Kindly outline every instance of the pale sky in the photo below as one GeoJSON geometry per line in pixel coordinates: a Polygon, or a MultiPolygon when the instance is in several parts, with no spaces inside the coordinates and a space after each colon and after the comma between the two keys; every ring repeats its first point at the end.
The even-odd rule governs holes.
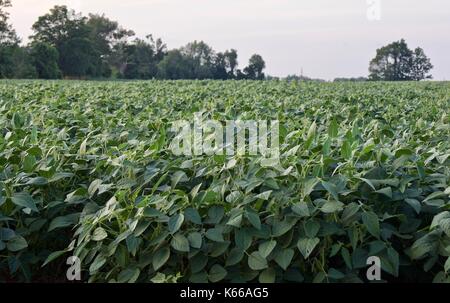
{"type": "Polygon", "coordinates": [[[246,66],[249,57],[255,53],[261,53],[267,64],[266,74],[278,76],[303,72],[306,76],[330,80],[336,77],[348,77],[367,76],[369,60],[375,56],[376,49],[390,42],[405,38],[410,48],[423,47],[435,67],[432,73],[436,80],[450,80],[450,0],[245,0],[12,0],[13,7],[9,9],[13,25],[20,36],[25,40],[32,33],[30,29],[37,17],[45,13],[56,4],[64,4],[83,13],[104,13],[111,19],[116,20],[126,28],[132,29],[141,37],[150,34],[162,38],[169,48],[177,48],[193,40],[204,40],[217,51],[233,48],[238,49],[240,68],[246,66]],[[376,11],[378,1],[381,8],[380,21],[369,20],[367,10],[376,11]]]}

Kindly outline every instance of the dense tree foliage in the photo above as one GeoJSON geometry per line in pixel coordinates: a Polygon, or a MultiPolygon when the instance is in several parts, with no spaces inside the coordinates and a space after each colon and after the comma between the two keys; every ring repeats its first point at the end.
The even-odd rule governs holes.
{"type": "Polygon", "coordinates": [[[31,53],[30,53],[33,66],[35,67],[38,78],[45,79],[56,79],[61,77],[61,72],[58,65],[59,53],[57,49],[51,45],[47,43],[43,42],[36,42],[30,46],[31,53]]]}
{"type": "Polygon", "coordinates": [[[376,56],[370,63],[369,71],[370,73],[369,78],[373,80],[400,81],[414,80],[419,81],[425,79],[430,79],[433,77],[427,73],[434,67],[421,48],[416,48],[414,51],[409,49],[407,44],[403,38],[402,40],[392,43],[377,50],[376,56]]]}
{"type": "Polygon", "coordinates": [[[11,4],[10,0],[0,0],[0,42],[1,46],[8,45],[14,45],[19,44],[20,40],[17,36],[15,31],[9,23],[8,24],[9,14],[4,9],[11,6],[11,4]]]}
{"type": "Polygon", "coordinates": [[[18,51],[18,46],[20,41],[11,25],[8,23],[9,15],[4,9],[11,6],[10,0],[0,0],[0,77],[4,78],[9,77],[15,77],[14,66],[14,60],[18,51]]]}
{"type": "Polygon", "coordinates": [[[251,57],[249,61],[249,65],[244,69],[244,74],[248,75],[251,79],[263,80],[264,79],[264,75],[263,71],[266,66],[263,58],[259,55],[256,54],[251,57]]]}
{"type": "Polygon", "coordinates": [[[48,13],[39,17],[32,27],[33,33],[27,46],[20,46],[20,40],[8,22],[9,14],[3,9],[11,6],[10,0],[0,0],[0,78],[40,78],[44,79],[69,78],[83,79],[87,78],[166,79],[264,79],[265,62],[260,55],[253,55],[243,73],[238,68],[238,52],[234,49],[218,52],[203,41],[194,41],[178,49],[169,50],[161,39],[154,39],[152,35],[148,35],[143,39],[136,37],[133,31],[124,28],[104,15],[92,14],[85,16],[65,6],[54,6],[48,13]]]}

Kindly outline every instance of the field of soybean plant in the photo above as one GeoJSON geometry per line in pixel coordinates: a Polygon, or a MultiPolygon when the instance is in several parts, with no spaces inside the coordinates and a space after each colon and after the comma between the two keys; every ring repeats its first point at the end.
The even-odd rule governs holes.
{"type": "Polygon", "coordinates": [[[368,260],[380,260],[382,281],[411,282],[450,282],[450,82],[365,83],[315,83],[276,81],[153,81],[129,82],[1,81],[0,87],[0,281],[67,281],[68,258],[80,260],[82,282],[368,282],[368,260]],[[172,122],[179,120],[193,121],[196,111],[214,120],[279,120],[280,162],[269,163],[257,155],[176,156],[169,147],[176,134],[170,131],[172,122]]]}

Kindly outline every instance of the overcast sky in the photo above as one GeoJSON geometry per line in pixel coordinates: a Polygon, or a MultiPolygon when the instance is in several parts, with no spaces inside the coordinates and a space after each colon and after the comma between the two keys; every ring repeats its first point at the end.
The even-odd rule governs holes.
{"type": "Polygon", "coordinates": [[[377,17],[377,0],[112,0],[12,0],[13,7],[9,9],[12,24],[24,41],[31,33],[31,26],[38,17],[57,4],[65,4],[83,13],[104,13],[110,18],[116,20],[125,27],[134,30],[141,38],[150,33],[163,39],[170,48],[176,48],[194,40],[203,40],[212,46],[217,51],[233,48],[238,50],[240,67],[244,67],[252,53],[260,53],[266,61],[267,74],[278,76],[303,72],[306,76],[328,79],[343,77],[367,76],[368,62],[374,57],[376,49],[392,41],[405,38],[410,47],[422,46],[436,68],[432,72],[436,80],[450,79],[450,0],[379,0],[381,9],[380,20],[369,20],[377,17]]]}

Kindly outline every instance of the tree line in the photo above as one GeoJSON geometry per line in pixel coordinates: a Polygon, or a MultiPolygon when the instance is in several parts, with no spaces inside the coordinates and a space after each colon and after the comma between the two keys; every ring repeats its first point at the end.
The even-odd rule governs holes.
{"type": "Polygon", "coordinates": [[[7,78],[74,79],[97,78],[143,79],[246,79],[261,80],[265,78],[264,70],[266,65],[262,57],[257,54],[251,56],[248,65],[242,70],[238,68],[238,54],[235,48],[218,53],[203,41],[194,41],[181,48],[169,50],[164,42],[149,35],[143,39],[136,37],[134,31],[124,28],[104,15],[92,14],[85,16],[65,6],[55,6],[46,14],[39,17],[32,27],[33,33],[28,44],[24,46],[9,22],[9,15],[4,9],[11,6],[10,0],[0,0],[0,78],[7,78]]]}
{"type": "MultiPolygon", "coordinates": [[[[40,17],[32,26],[33,33],[29,38],[30,42],[26,45],[21,45],[21,40],[9,23],[9,15],[4,9],[11,6],[11,0],[0,0],[0,78],[81,79],[93,78],[142,79],[246,79],[258,80],[279,78],[267,76],[263,72],[266,66],[265,62],[259,54],[252,55],[247,66],[242,70],[238,68],[238,53],[234,48],[218,53],[203,41],[194,41],[181,48],[169,50],[167,46],[160,38],[156,39],[150,34],[143,39],[136,37],[135,32],[121,26],[118,22],[111,20],[104,15],[92,14],[85,16],[65,6],[55,6],[46,14],[40,17]]],[[[336,78],[335,81],[402,81],[432,79],[430,72],[433,66],[422,48],[410,49],[403,38],[377,50],[376,56],[369,63],[369,78],[336,78]]],[[[303,76],[292,75],[282,78],[289,81],[320,81],[303,76]]]]}

